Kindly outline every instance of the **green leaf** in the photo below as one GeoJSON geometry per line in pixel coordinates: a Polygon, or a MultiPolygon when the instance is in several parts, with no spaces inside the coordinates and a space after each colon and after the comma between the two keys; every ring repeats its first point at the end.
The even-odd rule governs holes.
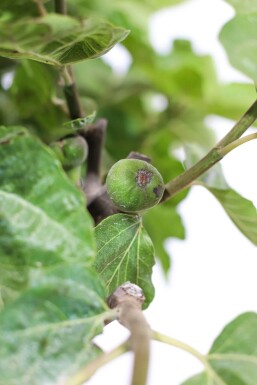
{"type": "Polygon", "coordinates": [[[107,306],[104,304],[105,292],[95,273],[88,270],[87,265],[76,265],[72,264],[65,267],[60,267],[50,270],[48,274],[36,280],[34,287],[24,292],[18,299],[7,305],[0,314],[0,383],[6,385],[53,385],[66,382],[67,378],[96,357],[101,352],[92,342],[92,338],[102,331],[103,322],[108,312],[107,306]]]}
{"type": "Polygon", "coordinates": [[[213,99],[209,105],[208,109],[210,114],[214,114],[223,116],[230,119],[237,121],[240,116],[242,116],[256,98],[256,90],[253,84],[233,83],[225,84],[220,86],[216,92],[213,99]]]}
{"type": "MultiPolygon", "coordinates": [[[[206,187],[213,187],[219,189],[229,189],[229,186],[226,181],[220,163],[216,163],[213,167],[198,178],[196,182],[198,181],[206,187]]],[[[185,146],[186,159],[184,163],[187,169],[195,164],[206,155],[206,153],[203,148],[198,145],[190,143],[190,144],[185,146]]]]}
{"type": "Polygon", "coordinates": [[[0,130],[0,259],[1,272],[0,282],[2,301],[5,302],[12,292],[23,289],[28,283],[28,267],[38,268],[67,261],[82,261],[89,265],[91,264],[95,255],[95,249],[92,220],[85,208],[85,202],[83,194],[70,182],[52,152],[37,139],[29,134],[24,127],[11,127],[7,128],[2,126],[0,130]]]}
{"type": "Polygon", "coordinates": [[[88,115],[85,117],[76,119],[66,122],[63,124],[64,126],[69,128],[73,130],[74,131],[76,131],[82,128],[87,125],[91,124],[94,121],[96,114],[95,110],[92,114],[88,115]]]}
{"type": "Polygon", "coordinates": [[[183,385],[255,385],[257,381],[257,314],[252,312],[248,312],[241,315],[227,325],[215,341],[208,355],[206,356],[207,364],[205,372],[190,379],[183,383],[183,385]]]}
{"type": "Polygon", "coordinates": [[[257,211],[255,207],[252,202],[247,199],[243,197],[235,191],[231,189],[221,189],[213,188],[209,186],[203,184],[219,201],[230,218],[241,232],[255,245],[257,246],[257,211]]]}
{"type": "Polygon", "coordinates": [[[167,273],[170,268],[170,257],[166,250],[164,246],[164,241],[172,237],[184,239],[185,235],[185,230],[180,216],[172,205],[167,203],[165,204],[156,206],[147,211],[144,215],[144,224],[153,242],[157,258],[159,259],[162,265],[164,272],[167,273]]]}
{"type": "MultiPolygon", "coordinates": [[[[216,198],[220,203],[227,214],[239,230],[255,245],[257,245],[257,211],[252,202],[242,196],[232,189],[230,187],[227,183],[222,171],[221,164],[217,164],[205,173],[195,182],[200,185],[208,189],[216,198]]],[[[201,157],[202,151],[201,147],[189,145],[186,150],[187,158],[185,164],[189,167],[197,161],[201,157]]]]}
{"type": "Polygon", "coordinates": [[[252,13],[257,12],[257,0],[225,0],[234,7],[237,13],[252,13]]]}
{"type": "Polygon", "coordinates": [[[6,57],[12,59],[22,59],[26,58],[53,65],[60,66],[73,63],[87,59],[92,59],[101,56],[110,50],[115,44],[124,39],[128,35],[128,31],[103,22],[94,23],[90,20],[80,22],[74,18],[65,15],[50,14],[37,19],[22,19],[16,22],[0,21],[0,56],[6,57]]]}
{"type": "MultiPolygon", "coordinates": [[[[220,385],[222,384],[216,383],[214,378],[212,378],[208,377],[207,373],[203,372],[205,373],[202,373],[198,374],[191,378],[187,380],[180,385],[220,385]]],[[[225,385],[223,383],[222,385],[225,385]]]]}
{"type": "Polygon", "coordinates": [[[231,64],[236,68],[244,73],[251,78],[256,82],[257,80],[257,32],[256,28],[257,18],[257,13],[252,14],[240,14],[235,17],[225,25],[221,31],[220,36],[220,40],[226,50],[231,64]]]}
{"type": "Polygon", "coordinates": [[[97,254],[95,263],[95,267],[100,276],[105,283],[109,296],[119,286],[127,281],[134,283],[141,287],[144,292],[146,298],[145,307],[152,301],[154,294],[154,288],[151,281],[152,268],[154,264],[154,250],[151,240],[143,227],[142,222],[140,217],[136,215],[116,214],[105,219],[96,227],[95,231],[97,246],[97,254]]]}

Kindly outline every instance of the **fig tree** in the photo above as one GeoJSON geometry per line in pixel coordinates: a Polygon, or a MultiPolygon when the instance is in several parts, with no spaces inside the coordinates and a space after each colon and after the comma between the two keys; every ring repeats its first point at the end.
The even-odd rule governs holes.
{"type": "Polygon", "coordinates": [[[118,209],[125,212],[139,212],[147,209],[157,204],[161,199],[165,188],[162,176],[157,169],[146,161],[135,159],[122,159],[113,165],[109,171],[106,181],[107,191],[110,198],[118,209]]]}

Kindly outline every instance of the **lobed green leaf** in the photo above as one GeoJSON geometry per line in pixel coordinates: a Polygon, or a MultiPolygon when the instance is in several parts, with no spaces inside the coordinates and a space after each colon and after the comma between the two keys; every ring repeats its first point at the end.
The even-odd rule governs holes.
{"type": "Polygon", "coordinates": [[[255,0],[225,0],[234,7],[237,13],[253,13],[257,12],[257,1],[255,0]]]}
{"type": "Polygon", "coordinates": [[[7,128],[2,126],[0,130],[0,255],[1,274],[0,279],[1,297],[3,304],[11,297],[14,292],[24,289],[29,283],[29,272],[31,268],[40,268],[69,261],[83,262],[89,266],[92,262],[95,255],[95,249],[92,220],[85,208],[86,203],[83,194],[69,180],[52,152],[37,139],[28,133],[24,127],[11,127],[7,128]]]}
{"type": "Polygon", "coordinates": [[[253,244],[257,246],[257,212],[256,208],[251,201],[243,197],[235,191],[231,189],[219,189],[211,187],[205,186],[218,200],[230,218],[237,227],[253,244]]]}
{"type": "Polygon", "coordinates": [[[154,294],[154,288],[151,281],[152,268],[154,264],[154,249],[150,238],[144,228],[140,217],[136,215],[116,214],[105,219],[96,227],[95,232],[97,247],[97,253],[96,260],[94,265],[99,275],[105,283],[109,296],[119,286],[127,281],[129,281],[141,287],[144,292],[146,299],[145,306],[149,305],[153,298],[154,294]]]}
{"type": "Polygon", "coordinates": [[[69,16],[54,14],[47,14],[46,16],[35,19],[22,19],[15,22],[11,22],[0,19],[0,56],[12,59],[29,59],[34,60],[48,64],[58,66],[69,64],[88,59],[92,59],[101,56],[110,50],[115,44],[124,39],[128,35],[128,31],[104,22],[93,24],[91,20],[81,22],[69,16]]]}
{"type": "Polygon", "coordinates": [[[257,380],[257,313],[249,312],[241,315],[227,325],[215,341],[209,353],[206,357],[206,371],[184,382],[183,385],[255,385],[257,380]]]}
{"type": "Polygon", "coordinates": [[[164,242],[169,238],[173,237],[181,239],[185,239],[185,230],[180,216],[172,205],[168,203],[162,205],[158,205],[152,208],[144,214],[143,218],[145,227],[149,234],[153,242],[155,248],[156,256],[160,261],[163,269],[166,274],[170,270],[170,257],[165,248],[164,242]]]}
{"type": "Polygon", "coordinates": [[[236,68],[251,78],[256,82],[257,80],[257,33],[256,29],[257,17],[257,13],[253,13],[251,14],[238,14],[223,27],[220,34],[220,39],[226,51],[231,64],[236,68]]]}
{"type": "Polygon", "coordinates": [[[85,264],[68,265],[50,269],[48,273],[41,277],[37,276],[31,289],[27,290],[14,301],[8,304],[0,314],[0,383],[7,385],[54,385],[66,381],[68,377],[95,358],[101,352],[92,342],[92,338],[102,330],[104,319],[108,312],[107,306],[104,304],[105,292],[95,273],[89,270],[85,264]]]}

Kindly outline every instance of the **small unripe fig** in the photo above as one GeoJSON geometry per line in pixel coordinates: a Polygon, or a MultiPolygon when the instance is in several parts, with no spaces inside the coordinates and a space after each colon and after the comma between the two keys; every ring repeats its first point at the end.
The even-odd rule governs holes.
{"type": "Polygon", "coordinates": [[[149,208],[157,204],[161,199],[165,188],[162,176],[157,169],[146,161],[135,159],[122,159],[113,165],[108,174],[106,180],[107,192],[110,198],[118,209],[125,212],[138,212],[149,208]]]}
{"type": "Polygon", "coordinates": [[[86,160],[88,152],[88,146],[86,140],[80,136],[75,136],[77,137],[67,138],[62,140],[58,142],[52,143],[51,147],[55,152],[58,158],[61,162],[64,168],[68,169],[76,167],[82,164],[86,160]]]}

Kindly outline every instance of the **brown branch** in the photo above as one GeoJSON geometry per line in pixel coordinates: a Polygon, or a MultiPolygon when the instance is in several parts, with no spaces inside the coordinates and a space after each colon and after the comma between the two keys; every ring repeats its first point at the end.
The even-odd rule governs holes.
{"type": "Polygon", "coordinates": [[[113,294],[108,299],[109,306],[116,309],[119,322],[129,330],[131,334],[129,342],[131,350],[134,352],[134,358],[133,371],[131,385],[146,385],[150,354],[150,345],[151,331],[147,322],[144,316],[141,308],[145,298],[142,291],[138,286],[128,282],[117,288],[113,294]]]}
{"type": "Polygon", "coordinates": [[[37,7],[39,13],[42,17],[47,15],[47,12],[41,0],[33,0],[35,3],[37,7]]]}
{"type": "MultiPolygon", "coordinates": [[[[73,120],[84,117],[85,115],[81,105],[79,96],[76,84],[74,79],[73,72],[71,66],[65,66],[61,71],[62,76],[64,83],[63,89],[65,97],[69,111],[70,119],[73,120]]],[[[55,8],[55,12],[59,14],[66,15],[67,13],[67,6],[65,0],[54,0],[55,8]]]]}
{"type": "Polygon", "coordinates": [[[55,0],[55,12],[61,14],[65,14],[63,15],[67,14],[67,8],[66,1],[64,0],[55,0]]]}
{"type": "Polygon", "coordinates": [[[79,94],[77,88],[72,71],[71,65],[63,68],[61,72],[64,82],[63,89],[65,97],[69,111],[70,119],[72,120],[84,117],[85,115],[80,102],[79,94]]]}

